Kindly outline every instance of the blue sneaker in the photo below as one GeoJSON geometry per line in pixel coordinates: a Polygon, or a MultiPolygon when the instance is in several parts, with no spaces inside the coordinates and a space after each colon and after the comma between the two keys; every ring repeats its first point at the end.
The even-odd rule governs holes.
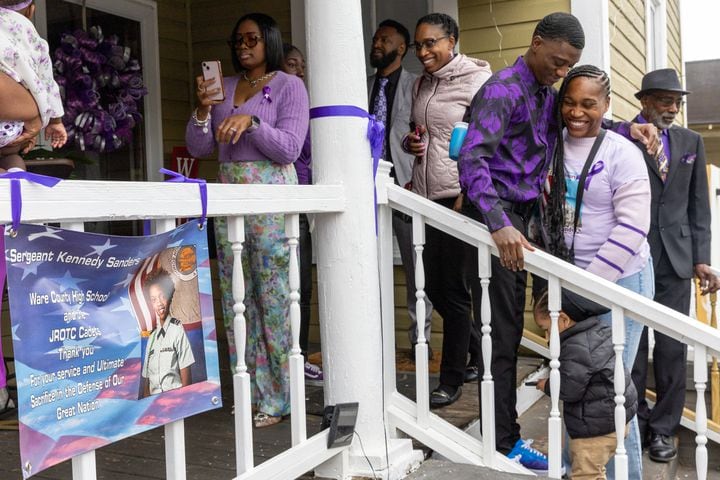
{"type": "Polygon", "coordinates": [[[516,461],[526,468],[536,473],[543,474],[547,474],[548,470],[548,459],[546,455],[531,447],[533,440],[527,440],[519,439],[514,446],[510,453],[507,454],[507,457],[516,461]]]}

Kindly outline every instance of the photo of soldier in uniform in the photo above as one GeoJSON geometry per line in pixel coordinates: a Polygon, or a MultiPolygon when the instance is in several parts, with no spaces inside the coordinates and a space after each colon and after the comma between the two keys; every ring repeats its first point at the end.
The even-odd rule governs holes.
{"type": "Polygon", "coordinates": [[[164,392],[207,380],[207,376],[197,271],[196,252],[194,245],[179,245],[164,250],[144,259],[129,285],[129,293],[140,332],[141,370],[138,399],[164,392]]]}
{"type": "Polygon", "coordinates": [[[196,362],[191,347],[181,321],[170,315],[170,308],[175,292],[175,286],[172,279],[167,271],[161,268],[150,273],[145,279],[144,290],[154,313],[157,323],[148,340],[145,352],[142,371],[143,396],[153,395],[185,386],[190,385],[192,381],[190,366],[196,362]]]}

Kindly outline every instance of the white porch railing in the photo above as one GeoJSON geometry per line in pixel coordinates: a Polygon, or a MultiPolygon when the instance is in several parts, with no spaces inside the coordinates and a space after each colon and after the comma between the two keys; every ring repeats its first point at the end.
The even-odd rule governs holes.
{"type": "MultiPolygon", "coordinates": [[[[208,184],[208,217],[227,217],[230,241],[234,252],[233,290],[238,359],[237,373],[233,376],[235,413],[237,479],[284,479],[295,478],[343,452],[346,448],[327,449],[327,431],[323,431],[308,439],[306,432],[304,365],[299,346],[299,276],[298,259],[299,213],[337,213],[343,211],[345,204],[345,189],[338,186],[233,185],[208,184]],[[292,348],[290,355],[292,448],[260,465],[254,466],[250,382],[244,360],[245,338],[244,278],[240,256],[244,239],[244,216],[258,214],[285,214],[287,235],[291,253],[290,269],[292,348]]],[[[143,219],[155,219],[157,232],[169,231],[175,227],[175,218],[199,216],[202,210],[197,184],[75,181],[63,181],[51,189],[22,181],[22,221],[26,223],[60,222],[64,228],[83,231],[83,222],[143,219]]],[[[180,420],[165,426],[166,473],[168,479],[181,480],[186,479],[184,423],[180,420]]],[[[73,480],[93,480],[97,477],[94,451],[72,459],[73,480]]],[[[10,201],[0,202],[0,224],[11,223],[10,201]]],[[[9,181],[0,181],[0,198],[10,199],[9,181]]]]}
{"type": "MultiPolygon", "coordinates": [[[[416,350],[417,380],[417,403],[396,392],[394,362],[384,362],[384,397],[391,436],[399,437],[400,430],[422,442],[452,461],[475,464],[515,473],[531,473],[494,450],[493,381],[490,371],[491,345],[490,311],[487,290],[491,280],[490,255],[497,254],[490,236],[484,226],[393,185],[389,178],[387,164],[383,164],[377,179],[380,277],[383,319],[393,319],[391,209],[397,209],[413,217],[414,243],[418,255],[416,267],[419,342],[416,350]],[[478,440],[454,427],[429,411],[429,395],[427,354],[422,321],[424,278],[422,259],[425,224],[440,229],[478,248],[480,281],[483,288],[482,343],[485,366],[481,386],[484,408],[481,419],[485,438],[478,440]]],[[[231,240],[238,260],[244,238],[243,220],[245,215],[285,213],[291,253],[291,326],[294,334],[291,356],[292,449],[255,467],[253,457],[249,376],[243,361],[245,321],[243,303],[242,264],[236,261],[233,283],[238,341],[238,371],[234,377],[237,479],[282,479],[293,478],[338,455],[343,449],[328,449],[326,431],[307,439],[305,428],[304,388],[302,364],[298,346],[298,273],[297,254],[298,214],[302,212],[327,214],[343,212],[346,200],[344,187],[338,186],[220,185],[208,184],[208,217],[227,217],[231,240]]],[[[552,407],[549,426],[550,477],[560,478],[561,420],[558,407],[559,377],[559,338],[556,325],[560,301],[560,286],[612,307],[613,337],[616,353],[616,428],[625,431],[622,354],[624,340],[623,317],[628,315],[644,324],[694,347],[695,363],[694,378],[698,396],[694,426],[697,433],[696,464],[698,479],[705,479],[707,474],[707,418],[704,394],[707,383],[706,355],[720,352],[720,333],[687,317],[541,252],[527,252],[526,264],[529,271],[548,279],[553,326],[550,343],[552,407]]],[[[85,221],[106,221],[151,218],[156,220],[156,229],[164,232],[174,227],[174,218],[199,216],[201,210],[197,186],[190,184],[73,181],[64,181],[51,189],[23,182],[23,221],[29,223],[60,222],[64,227],[81,230],[85,221]]],[[[179,421],[166,426],[166,477],[176,480],[185,479],[184,422],[179,421]]],[[[92,452],[73,459],[73,480],[96,479],[95,456],[92,452]]],[[[394,358],[394,322],[383,321],[384,358],[394,358]]],[[[616,457],[616,478],[627,478],[627,459],[620,434],[616,457]]],[[[9,202],[0,202],[0,222],[8,223],[11,219],[9,202]]],[[[0,181],[0,198],[9,199],[9,182],[0,181]]],[[[351,381],[354,372],[344,372],[342,376],[351,381]]]]}
{"type": "MultiPolygon", "coordinates": [[[[490,255],[498,255],[487,227],[394,185],[387,175],[389,168],[385,163],[378,175],[378,192],[380,232],[379,245],[382,292],[391,291],[392,281],[390,217],[393,209],[412,216],[416,259],[418,342],[416,347],[417,401],[413,402],[397,392],[394,384],[384,386],[388,394],[388,413],[392,426],[419,440],[434,450],[454,461],[489,466],[501,470],[531,474],[495,451],[494,429],[493,380],[490,371],[491,346],[490,309],[487,288],[491,280],[490,255]],[[478,248],[479,275],[482,286],[482,353],[485,367],[481,384],[482,405],[481,422],[485,436],[479,441],[453,427],[429,411],[428,367],[422,321],[424,274],[422,256],[425,225],[437,228],[478,248]]],[[[615,459],[616,479],[628,478],[626,451],[624,445],[625,418],[624,397],[625,376],[622,355],[625,340],[624,319],[626,315],[656,330],[694,347],[694,379],[697,395],[695,426],[696,436],[696,463],[697,479],[707,478],[707,418],[704,393],[707,385],[707,353],[720,351],[720,332],[615,284],[597,277],[541,251],[525,252],[525,264],[528,271],[547,279],[549,284],[549,304],[552,322],[549,353],[550,363],[551,409],[549,421],[549,477],[561,478],[561,453],[562,423],[559,410],[559,360],[560,348],[557,320],[560,303],[560,287],[565,288],[612,308],[612,339],[616,355],[615,376],[615,428],[619,433],[615,459]]],[[[387,352],[394,344],[394,327],[384,322],[384,336],[387,352]]],[[[386,315],[393,311],[392,295],[384,295],[382,311],[386,315]]],[[[395,377],[394,365],[386,365],[385,379],[394,382],[395,377]]]]}

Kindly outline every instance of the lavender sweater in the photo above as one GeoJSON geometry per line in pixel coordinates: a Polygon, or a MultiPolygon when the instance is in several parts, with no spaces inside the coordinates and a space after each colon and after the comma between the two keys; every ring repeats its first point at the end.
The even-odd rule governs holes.
{"type": "Polygon", "coordinates": [[[309,120],[309,103],[306,89],[300,78],[278,71],[267,84],[270,99],[265,98],[261,90],[237,108],[233,104],[233,97],[240,76],[224,77],[225,101],[212,109],[211,129],[206,133],[190,119],[186,127],[186,141],[189,152],[196,157],[208,157],[218,146],[218,158],[220,162],[233,162],[269,160],[281,164],[291,164],[299,157],[308,130],[309,120]],[[255,131],[243,133],[236,144],[218,144],[214,136],[217,126],[227,117],[240,114],[255,115],[262,121],[255,131]]]}
{"type": "MultiPolygon", "coordinates": [[[[580,212],[580,220],[575,238],[575,265],[613,282],[641,271],[646,265],[650,252],[646,237],[650,224],[650,210],[651,196],[647,169],[641,152],[629,141],[609,130],[597,153],[586,179],[584,196],[580,212]]],[[[595,138],[575,138],[565,133],[565,167],[567,191],[565,240],[569,248],[572,241],[572,224],[579,177],[595,138]]]]}

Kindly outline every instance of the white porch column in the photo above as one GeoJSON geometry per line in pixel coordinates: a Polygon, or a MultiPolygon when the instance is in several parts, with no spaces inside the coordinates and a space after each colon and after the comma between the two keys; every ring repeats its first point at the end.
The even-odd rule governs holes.
{"type": "MultiPolygon", "coordinates": [[[[418,452],[413,452],[410,439],[388,439],[382,387],[383,379],[379,278],[375,229],[372,160],[366,135],[368,120],[363,118],[330,117],[312,120],[313,175],[315,184],[344,184],[347,201],[344,214],[316,215],[318,291],[326,404],[356,401],[360,404],[355,438],[348,457],[337,458],[319,467],[315,472],[321,477],[340,478],[373,475],[361,447],[361,443],[377,478],[398,479],[422,459],[418,452]]],[[[352,105],[367,110],[367,92],[360,2],[356,0],[313,0],[306,3],[306,40],[308,61],[313,69],[309,84],[311,106],[352,105]]]]}

